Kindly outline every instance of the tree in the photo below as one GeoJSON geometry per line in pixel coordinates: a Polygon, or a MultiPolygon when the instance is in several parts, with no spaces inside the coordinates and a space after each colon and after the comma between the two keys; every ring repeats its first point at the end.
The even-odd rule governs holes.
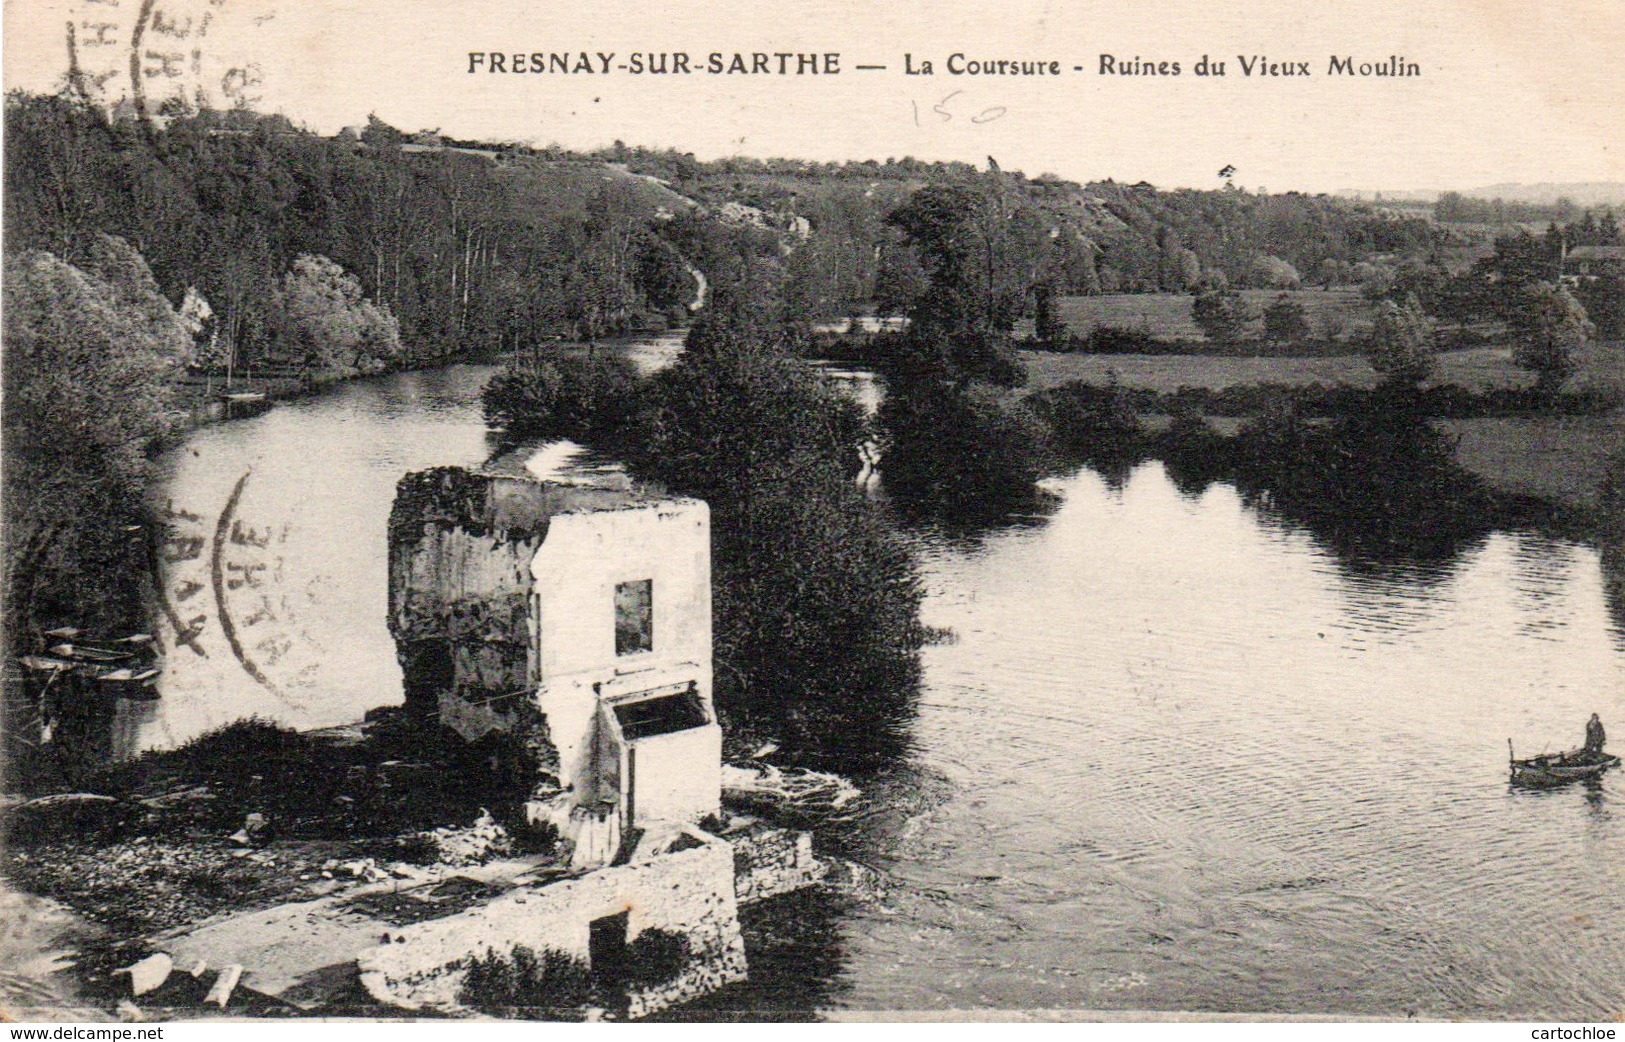
{"type": "Polygon", "coordinates": [[[1596,335],[1602,340],[1616,340],[1625,338],[1625,263],[1616,261],[1608,264],[1600,273],[1587,277],[1582,277],[1574,288],[1575,295],[1596,327],[1596,335]]]}
{"type": "Polygon", "coordinates": [[[636,366],[630,359],[618,354],[565,355],[545,361],[528,355],[515,358],[487,384],[481,393],[486,425],[504,432],[511,440],[522,437],[566,438],[579,441],[619,437],[637,408],[638,383],[636,366]]]}
{"type": "Polygon", "coordinates": [[[1501,298],[1505,305],[1512,308],[1519,307],[1516,291],[1557,277],[1561,249],[1558,238],[1552,234],[1537,238],[1526,230],[1520,230],[1515,234],[1498,237],[1494,244],[1494,255],[1479,262],[1480,268],[1508,292],[1501,298]]]}
{"type": "Polygon", "coordinates": [[[284,350],[308,378],[383,370],[396,362],[402,353],[398,324],[389,309],[365,299],[359,281],[325,256],[305,254],[296,258],[276,293],[278,332],[284,350]]]}
{"type": "Polygon", "coordinates": [[[1049,460],[1050,429],[1026,401],[987,383],[921,379],[902,382],[889,377],[878,420],[884,434],[881,462],[886,488],[910,508],[961,519],[985,516],[1029,502],[1049,460]]]}
{"type": "Polygon", "coordinates": [[[1221,289],[1212,289],[1195,296],[1192,307],[1192,319],[1208,339],[1220,343],[1236,343],[1244,338],[1247,326],[1255,317],[1247,302],[1237,292],[1221,289]]]}
{"type": "Polygon", "coordinates": [[[1415,386],[1433,375],[1435,364],[1433,325],[1413,295],[1402,304],[1387,300],[1380,305],[1374,320],[1368,356],[1371,365],[1387,382],[1400,386],[1415,386]]]}
{"type": "Polygon", "coordinates": [[[1260,255],[1254,259],[1249,272],[1249,276],[1253,284],[1261,287],[1283,289],[1298,289],[1301,284],[1301,278],[1297,269],[1289,262],[1279,257],[1268,255],[1260,255]]]}
{"type": "Polygon", "coordinates": [[[1264,312],[1264,340],[1276,344],[1289,344],[1300,343],[1309,339],[1311,332],[1305,308],[1299,303],[1283,292],[1264,312]]]}
{"type": "Polygon", "coordinates": [[[916,251],[929,282],[911,310],[910,336],[918,350],[934,350],[970,378],[1005,378],[1020,370],[1007,357],[1014,324],[1024,311],[1032,288],[1045,272],[1050,248],[1049,226],[1010,192],[1001,178],[990,176],[959,183],[927,185],[887,217],[888,223],[902,230],[916,251]]]}
{"type": "Polygon", "coordinates": [[[1036,338],[1046,350],[1063,351],[1068,349],[1069,327],[1057,312],[1055,303],[1056,291],[1054,283],[1046,281],[1036,285],[1034,289],[1034,325],[1036,338]]]}
{"type": "Polygon", "coordinates": [[[1546,282],[1538,282],[1526,289],[1518,301],[1517,309],[1509,321],[1509,329],[1514,339],[1514,360],[1519,366],[1536,374],[1536,389],[1545,394],[1554,395],[1578,367],[1577,354],[1594,334],[1595,330],[1584,309],[1566,289],[1546,282]]]}
{"type": "Polygon", "coordinates": [[[139,255],[121,240],[97,234],[87,239],[83,269],[43,251],[27,251],[7,259],[4,283],[4,413],[7,633],[18,634],[68,623],[93,628],[133,628],[143,625],[147,555],[141,536],[148,447],[172,422],[174,378],[190,347],[189,337],[139,255]]]}
{"type": "Polygon", "coordinates": [[[890,243],[881,245],[874,290],[875,312],[881,316],[901,316],[908,312],[928,285],[926,276],[913,250],[902,244],[890,243]]]}
{"type": "Polygon", "coordinates": [[[780,322],[783,268],[773,259],[742,260],[713,270],[711,302],[689,332],[686,350],[675,365],[639,382],[591,397],[569,383],[572,369],[606,362],[557,362],[499,376],[486,396],[488,415],[512,434],[528,430],[556,434],[561,424],[577,423],[581,436],[623,455],[633,473],[676,494],[704,498],[712,510],[714,639],[719,704],[735,732],[772,735],[833,758],[855,754],[854,742],[883,742],[909,698],[922,632],[917,619],[921,592],[913,560],[854,481],[869,433],[860,408],[789,353],[780,322]],[[526,395],[547,413],[526,415],[526,395]]]}

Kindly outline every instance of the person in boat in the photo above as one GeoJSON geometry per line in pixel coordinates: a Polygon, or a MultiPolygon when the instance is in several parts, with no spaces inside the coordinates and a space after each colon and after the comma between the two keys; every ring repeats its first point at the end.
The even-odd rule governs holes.
{"type": "Polygon", "coordinates": [[[1604,727],[1597,713],[1593,713],[1586,725],[1585,750],[1587,754],[1598,755],[1602,753],[1606,738],[1604,727]]]}

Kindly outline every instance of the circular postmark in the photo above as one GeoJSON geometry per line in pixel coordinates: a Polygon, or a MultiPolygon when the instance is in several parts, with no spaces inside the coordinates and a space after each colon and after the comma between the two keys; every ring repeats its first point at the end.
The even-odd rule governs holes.
{"type": "Polygon", "coordinates": [[[191,656],[229,663],[293,709],[305,708],[309,687],[326,651],[300,621],[300,599],[290,594],[285,551],[292,527],[243,517],[240,507],[252,473],[245,471],[235,482],[221,511],[213,517],[169,504],[157,568],[159,600],[169,645],[184,663],[191,656]]]}
{"type": "Polygon", "coordinates": [[[84,97],[147,122],[205,109],[255,108],[263,99],[264,68],[254,55],[244,53],[240,32],[225,32],[226,46],[217,46],[223,26],[259,25],[275,15],[262,0],[75,0],[66,27],[68,81],[72,90],[84,97]]]}

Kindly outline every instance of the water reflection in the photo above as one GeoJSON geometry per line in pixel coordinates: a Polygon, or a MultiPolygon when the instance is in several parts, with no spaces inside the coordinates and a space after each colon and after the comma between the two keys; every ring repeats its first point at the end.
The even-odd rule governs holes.
{"type": "MultiPolygon", "coordinates": [[[[1613,812],[1624,778],[1532,795],[1507,791],[1506,738],[1526,754],[1575,745],[1589,713],[1625,722],[1625,530],[1611,529],[1603,550],[1496,526],[1484,516],[1419,544],[1377,524],[1350,538],[1335,519],[1244,483],[1151,462],[1104,476],[1087,469],[1047,482],[1046,509],[964,528],[926,525],[908,533],[924,566],[926,624],[950,636],[923,649],[920,676],[879,686],[850,713],[817,718],[854,756],[864,800],[820,830],[819,846],[848,866],[837,889],[769,906],[751,923],[753,983],[715,998],[704,1015],[745,1008],[753,1020],[774,1012],[1057,1008],[1600,1018],[1625,1007],[1625,888],[1618,885],[1625,833],[1613,812]],[[1528,958],[1531,930],[1562,938],[1528,958]]],[[[466,367],[351,384],[248,421],[198,430],[172,459],[166,501],[201,518],[208,542],[241,476],[239,565],[282,563],[235,577],[265,580],[279,624],[306,632],[324,651],[308,661],[290,653],[265,668],[284,695],[305,700],[314,727],[399,698],[399,674],[383,618],[386,570],[380,550],[395,482],[409,469],[480,462],[490,452],[477,404],[486,369],[466,367]]],[[[148,721],[136,737],[150,741],[282,703],[242,670],[207,613],[203,657],[170,645],[166,721],[148,721]]],[[[207,575],[189,598],[180,573],[169,590],[178,607],[212,597],[207,575]]],[[[1419,530],[1432,523],[1430,499],[1409,502],[1419,530]]],[[[598,466],[580,454],[559,465],[598,466]]]]}
{"type": "Polygon", "coordinates": [[[1601,552],[1601,566],[1603,571],[1607,601],[1620,647],[1625,648],[1625,540],[1605,542],[1601,552]]]}
{"type": "Polygon", "coordinates": [[[1619,778],[1527,800],[1506,791],[1506,742],[1571,746],[1589,712],[1625,719],[1625,657],[1611,640],[1594,550],[1494,531],[1439,573],[1353,573],[1306,527],[1268,524],[1235,488],[1214,484],[1192,499],[1151,463],[1135,469],[1119,491],[1089,470],[1059,482],[1061,504],[1046,524],[988,530],[969,543],[917,532],[930,590],[925,621],[957,636],[926,649],[914,752],[896,787],[871,781],[873,815],[843,830],[840,851],[876,869],[884,898],[853,905],[841,1007],[863,1009],[1094,1008],[1456,1015],[1602,1015],[1625,1000],[1625,958],[1608,939],[1625,925],[1625,899],[1611,865],[1625,850],[1625,836],[1609,813],[1619,778]],[[1521,941],[1532,921],[1562,926],[1562,949],[1531,962],[1521,941]],[[1552,631],[1527,626],[1531,610],[1568,620],[1552,631]]]}

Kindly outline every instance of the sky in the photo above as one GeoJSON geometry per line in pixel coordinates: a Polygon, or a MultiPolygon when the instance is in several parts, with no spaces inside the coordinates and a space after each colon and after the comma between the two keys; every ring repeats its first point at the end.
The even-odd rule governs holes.
{"type": "MultiPolygon", "coordinates": [[[[363,122],[369,113],[406,130],[437,128],[450,136],[588,148],[615,141],[691,151],[702,159],[736,154],[832,160],[898,157],[962,160],[1078,179],[1146,180],[1161,186],[1218,187],[1220,168],[1234,166],[1237,185],[1272,191],[1463,189],[1498,183],[1625,181],[1618,112],[1625,111],[1625,5],[1615,0],[1436,0],[1426,5],[1396,0],[1211,0],[936,2],[577,0],[149,0],[136,55],[144,91],[200,90],[217,105],[242,96],[322,133],[363,122]],[[522,74],[469,71],[471,54],[612,52],[617,66],[635,55],[687,52],[698,65],[712,52],[838,52],[839,75],[742,75],[522,74]],[[1058,61],[1060,76],[951,76],[944,64],[956,52],[966,59],[1058,61]],[[1328,76],[1332,55],[1380,64],[1398,56],[1420,73],[1402,77],[1328,76]],[[1100,75],[1101,54],[1122,64],[1178,61],[1181,75],[1100,75]],[[1240,55],[1294,67],[1306,62],[1309,76],[1244,76],[1240,55]],[[1224,77],[1194,75],[1201,56],[1227,63],[1224,77]],[[906,75],[904,55],[934,64],[935,76],[906,75]]],[[[80,67],[109,98],[128,92],[140,0],[5,0],[4,80],[8,89],[54,90],[69,71],[68,27],[73,24],[80,67]]]]}

